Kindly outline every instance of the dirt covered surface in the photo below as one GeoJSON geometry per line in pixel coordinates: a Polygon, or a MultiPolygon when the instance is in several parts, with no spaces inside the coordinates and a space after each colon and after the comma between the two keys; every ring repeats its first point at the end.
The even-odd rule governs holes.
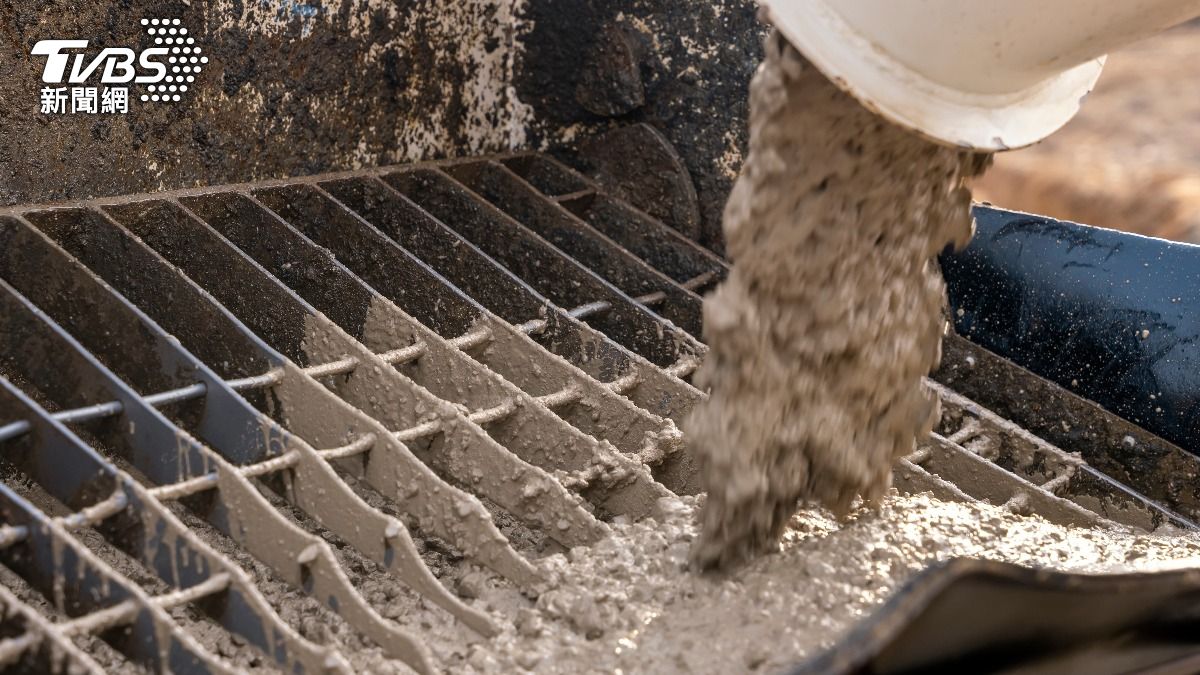
{"type": "Polygon", "coordinates": [[[1066,528],[985,504],[943,502],[926,495],[903,496],[892,491],[883,497],[878,510],[858,509],[842,526],[826,511],[803,509],[790,518],[781,540],[781,552],[757,559],[732,576],[698,575],[687,571],[689,547],[696,536],[697,497],[662,500],[657,517],[614,525],[614,534],[591,548],[546,556],[537,563],[549,580],[536,599],[525,598],[482,572],[473,578],[474,604],[502,612],[503,633],[492,640],[458,648],[445,664],[453,672],[510,672],[528,669],[548,673],[609,672],[697,673],[778,672],[828,647],[883,602],[907,580],[931,563],[960,555],[1093,574],[1200,565],[1200,536],[1134,535],[1121,531],[1066,528]]]}
{"type": "Polygon", "coordinates": [[[711,350],[695,381],[711,395],[692,412],[683,431],[699,463],[709,497],[693,559],[699,567],[725,567],[772,549],[798,501],[822,504],[841,514],[858,496],[874,501],[890,486],[892,462],[914,450],[915,440],[930,430],[938,412],[935,398],[920,380],[937,365],[944,322],[945,286],[931,259],[948,244],[964,245],[972,233],[971,194],[962,184],[985,168],[989,157],[937,145],[881,119],[832,84],[776,32],[767,39],[765,60],[751,83],[750,152],[725,208],[724,229],[733,266],[728,279],[704,302],[704,335],[711,350]]]}
{"type": "MultiPolygon", "coordinates": [[[[492,639],[482,639],[433,604],[415,595],[386,571],[274,496],[268,498],[293,522],[328,541],[351,582],[380,614],[417,634],[429,646],[440,669],[453,673],[537,672],[542,673],[622,672],[677,673],[779,672],[831,646],[921,570],[936,562],[966,556],[1076,572],[1111,573],[1200,566],[1200,535],[1136,535],[1127,531],[1064,527],[982,503],[943,502],[927,495],[900,495],[893,490],[882,496],[877,509],[856,509],[841,523],[830,512],[807,507],[792,515],[782,535],[779,552],[759,558],[732,575],[696,574],[688,569],[688,551],[696,536],[702,497],[670,497],[660,500],[653,515],[636,522],[616,518],[610,535],[593,546],[563,550],[509,518],[497,518],[502,531],[534,562],[546,581],[528,593],[489,571],[471,564],[437,538],[417,538],[422,557],[439,579],[469,604],[494,616],[502,632],[492,639]]],[[[297,592],[243,550],[178,505],[171,506],[186,524],[245,571],[282,618],[309,640],[338,648],[357,673],[412,673],[314,599],[297,592]]],[[[275,672],[268,660],[187,606],[170,612],[204,647],[235,668],[251,672],[275,672]]],[[[82,536],[97,553],[152,593],[164,590],[147,572],[86,531],[82,536]]],[[[127,670],[130,664],[97,639],[86,638],[81,645],[108,667],[127,670]]],[[[24,600],[53,614],[38,595],[1,567],[0,578],[24,600]]],[[[349,483],[375,507],[387,509],[386,503],[353,479],[349,483]]]]}

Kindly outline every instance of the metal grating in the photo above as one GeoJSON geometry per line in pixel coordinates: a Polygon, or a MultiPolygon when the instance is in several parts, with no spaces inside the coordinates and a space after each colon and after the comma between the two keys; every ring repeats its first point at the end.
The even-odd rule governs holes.
{"type": "MultiPolygon", "coordinates": [[[[96,652],[161,671],[232,671],[168,610],[183,606],[254,648],[282,671],[349,671],[345,656],[307,640],[266,601],[244,569],[183,521],[198,518],[269,568],[274,575],[338,613],[356,631],[422,673],[437,669],[421,636],[380,615],[343,569],[330,544],[286,515],[294,508],[482,636],[496,633],[495,618],[452,595],[422,559],[413,538],[431,537],[532,592],[539,574],[497,524],[512,519],[562,548],[591,544],[604,536],[612,516],[646,516],[663,495],[697,492],[696,476],[676,424],[703,395],[687,381],[706,351],[700,340],[701,294],[725,277],[726,262],[545,155],[520,154],[67,204],[0,209],[0,455],[5,461],[0,493],[0,561],[41,605],[0,585],[0,664],[35,672],[71,668],[98,673],[96,652]],[[131,560],[155,575],[158,593],[120,572],[131,560]]],[[[1065,523],[1192,527],[1191,521],[940,384],[946,404],[940,433],[897,467],[897,486],[954,499],[982,499],[1065,523]]]]}

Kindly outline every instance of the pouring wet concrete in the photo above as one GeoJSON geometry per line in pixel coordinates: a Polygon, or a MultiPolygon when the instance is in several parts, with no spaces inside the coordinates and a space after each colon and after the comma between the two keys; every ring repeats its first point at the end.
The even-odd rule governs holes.
{"type": "Polygon", "coordinates": [[[750,151],[725,210],[724,230],[733,267],[728,279],[704,301],[704,335],[711,350],[695,381],[711,397],[694,409],[683,430],[700,466],[708,501],[702,513],[702,532],[691,554],[698,568],[727,567],[774,549],[798,503],[820,504],[845,514],[857,498],[875,502],[890,485],[892,463],[915,449],[915,441],[929,432],[937,416],[937,400],[920,379],[938,365],[946,290],[932,258],[949,243],[963,246],[971,236],[970,192],[962,183],[988,166],[991,156],[937,145],[882,119],[832,84],[777,32],[768,37],[765,60],[751,83],[750,151]]]}

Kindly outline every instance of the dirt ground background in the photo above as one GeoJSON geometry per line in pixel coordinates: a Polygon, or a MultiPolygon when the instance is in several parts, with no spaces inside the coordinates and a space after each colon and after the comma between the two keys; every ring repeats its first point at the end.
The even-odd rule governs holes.
{"type": "Polygon", "coordinates": [[[1200,242],[1200,86],[1200,23],[1194,21],[1111,55],[1098,83],[1075,119],[1040,145],[998,155],[994,167],[976,187],[976,199],[1011,209],[1181,241],[1200,242]]]}

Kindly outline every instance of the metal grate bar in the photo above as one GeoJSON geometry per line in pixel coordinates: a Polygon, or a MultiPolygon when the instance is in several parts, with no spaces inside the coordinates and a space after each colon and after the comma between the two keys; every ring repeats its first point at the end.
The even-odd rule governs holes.
{"type": "MultiPolygon", "coordinates": [[[[598,380],[605,381],[635,370],[639,376],[639,384],[627,394],[638,406],[677,421],[703,396],[699,391],[673,377],[586,324],[572,319],[510,272],[423,211],[406,198],[378,181],[348,179],[321,183],[321,187],[377,230],[391,246],[372,241],[381,254],[393,252],[402,247],[431,267],[468,295],[507,322],[517,325],[539,316],[544,320],[543,328],[534,335],[538,342],[598,380]]],[[[517,375],[504,372],[504,376],[514,379],[517,375]]]]}
{"type": "MultiPolygon", "coordinates": [[[[52,598],[71,616],[85,616],[112,606],[128,603],[133,607],[134,617],[123,636],[104,636],[132,661],[162,672],[232,673],[233,671],[203,649],[137,586],[120,577],[115,571],[70,535],[5,486],[0,486],[0,506],[12,517],[21,519],[31,532],[29,542],[0,553],[0,558],[48,598],[52,598]]],[[[62,626],[56,626],[57,641],[70,639],[62,626]]]]}
{"type": "MultiPolygon", "coordinates": [[[[55,420],[65,423],[78,423],[97,420],[118,415],[124,410],[119,401],[110,401],[104,403],[61,411],[51,415],[55,420]]],[[[154,407],[161,407],[194,399],[202,396],[208,391],[203,382],[144,396],[145,402],[154,407]]],[[[510,399],[502,404],[468,413],[468,418],[480,425],[507,419],[517,410],[517,403],[521,396],[517,393],[517,399],[510,399]]],[[[428,342],[418,341],[406,347],[375,354],[378,358],[392,365],[401,365],[415,360],[429,351],[428,342]]],[[[348,373],[359,367],[360,363],[356,358],[348,357],[336,361],[310,366],[301,370],[307,375],[316,378],[348,373]]],[[[579,386],[571,385],[559,391],[530,399],[551,409],[578,402],[585,394],[579,386]]],[[[235,390],[243,390],[274,386],[280,382],[282,370],[274,370],[262,376],[225,381],[226,385],[235,390]]],[[[474,330],[457,338],[446,341],[447,345],[459,348],[469,348],[486,342],[492,333],[489,328],[474,330]]],[[[397,437],[416,439],[437,433],[441,425],[430,423],[422,423],[404,430],[393,432],[397,437]]],[[[33,428],[23,420],[0,426],[0,441],[15,438],[29,432],[33,428]]],[[[634,375],[630,375],[622,382],[613,383],[613,391],[621,391],[633,385],[634,375]]],[[[651,454],[659,455],[675,453],[677,445],[668,449],[652,449],[651,454]]],[[[402,316],[388,317],[401,322],[409,320],[402,316]]]]}
{"type": "MultiPolygon", "coordinates": [[[[114,396],[123,402],[123,418],[105,434],[95,432],[97,439],[130,461],[153,481],[157,475],[160,483],[197,474],[217,473],[218,499],[213,506],[198,513],[257,555],[274,550],[277,534],[307,546],[325,543],[288,524],[235,469],[166,421],[34,307],[13,305],[13,294],[5,307],[6,333],[20,335],[30,344],[45,345],[47,355],[55,358],[48,365],[87,379],[98,396],[114,396]],[[230,529],[228,504],[238,505],[238,527],[230,529]],[[28,321],[37,315],[39,322],[28,321]]],[[[171,586],[190,585],[206,578],[193,576],[206,568],[232,575],[237,591],[224,608],[221,620],[248,632],[247,640],[292,669],[319,671],[339,662],[340,656],[301,640],[278,620],[244,575],[218,555],[208,550],[156,501],[152,492],[125,480],[127,496],[141,516],[134,521],[148,528],[143,543],[133,542],[131,550],[146,556],[166,545],[173,549],[145,560],[171,586]]],[[[45,416],[42,433],[21,440],[36,444],[27,455],[26,474],[41,476],[43,485],[68,505],[72,497],[91,492],[67,481],[73,475],[58,468],[72,465],[84,476],[119,476],[113,467],[45,416]],[[53,451],[74,453],[72,457],[55,458],[53,451]],[[57,439],[57,445],[44,445],[57,439]]],[[[329,589],[340,604],[353,601],[344,587],[329,589]]],[[[38,410],[8,410],[4,413],[28,418],[38,410]]],[[[17,372],[21,379],[29,382],[28,372],[17,372]]],[[[120,529],[124,538],[130,535],[126,525],[120,529]]],[[[41,389],[41,395],[64,394],[41,389]]],[[[267,462],[280,463],[280,456],[267,462]]],[[[12,363],[5,369],[12,373],[12,363]]]]}
{"type": "MultiPolygon", "coordinates": [[[[558,415],[589,436],[610,442],[625,454],[639,453],[648,442],[671,445],[679,441],[679,432],[672,423],[633,405],[630,400],[647,403],[647,407],[687,409],[682,397],[699,397],[699,392],[653,368],[650,364],[631,356],[584,325],[563,319],[550,331],[547,349],[507,322],[496,317],[383,234],[328,196],[306,186],[257,191],[254,195],[315,243],[332,251],[338,261],[378,293],[407,311],[419,312],[413,317],[445,338],[466,330],[462,336],[488,334],[487,342],[457,337],[447,342],[466,351],[475,360],[536,398],[573,387],[584,392],[579,399],[555,409],[558,415]],[[597,375],[615,365],[629,370],[617,380],[619,390],[607,387],[579,368],[591,368],[597,375]],[[641,384],[641,370],[657,372],[658,381],[641,384]],[[415,284],[423,284],[425,293],[415,298],[410,291],[415,284]],[[589,343],[596,346],[590,350],[580,348],[589,343]],[[430,307],[444,308],[444,312],[430,311],[430,307]]],[[[672,453],[652,470],[657,479],[675,492],[695,492],[694,471],[686,453],[672,453]]]]}
{"type": "MultiPolygon", "coordinates": [[[[61,303],[75,302],[75,310],[63,305],[56,318],[65,317],[74,333],[89,342],[88,346],[117,368],[136,386],[146,389],[156,377],[151,363],[144,355],[157,355],[171,377],[188,376],[204,381],[208,390],[205,404],[191,411],[199,417],[190,424],[227,454],[253,460],[297,449],[301,455],[287,494],[301,508],[375,560],[389,559],[385,566],[412,587],[447,608],[479,631],[492,629],[488,617],[464,606],[446,591],[425,568],[405,530],[388,538],[381,533],[395,529],[396,521],[363,504],[312,449],[256,413],[147,318],[119,297],[99,287],[84,268],[64,265],[67,256],[58,249],[58,258],[44,254],[55,249],[43,240],[40,248],[29,244],[23,250],[34,251],[46,278],[72,281],[72,292],[39,296],[50,309],[61,303]]],[[[121,401],[126,415],[139,417],[131,426],[114,426],[114,441],[125,446],[135,466],[158,484],[171,483],[211,471],[214,465],[235,494],[239,513],[251,513],[272,535],[256,534],[242,517],[235,532],[219,517],[215,524],[294,584],[300,582],[302,576],[294,561],[274,549],[280,538],[276,530],[291,530],[289,539],[301,549],[316,544],[325,553],[320,559],[324,590],[317,596],[336,608],[388,651],[421,669],[429,666],[428,652],[413,637],[376,615],[348,582],[327,544],[288,524],[237,471],[164,419],[134,393],[108,373],[109,395],[121,401]],[[178,452],[166,453],[176,461],[164,462],[163,448],[179,447],[178,452]],[[119,433],[129,427],[133,434],[119,433]]],[[[41,279],[33,286],[53,290],[41,279]]]]}
{"type": "MultiPolygon", "coordinates": [[[[535,591],[540,581],[533,566],[511,547],[487,509],[502,511],[503,523],[569,546],[593,541],[607,530],[598,516],[648,514],[666,491],[696,492],[695,470],[675,425],[705,396],[687,382],[707,349],[700,341],[701,294],[727,276],[727,263],[554,159],[522,154],[115,198],[65,207],[0,207],[0,281],[0,357],[0,390],[32,398],[26,408],[0,405],[0,442],[13,445],[16,468],[65,506],[34,514],[61,537],[102,537],[94,555],[138,558],[173,590],[163,596],[108,595],[71,606],[54,639],[98,630],[133,660],[154,665],[149,653],[130,646],[120,628],[177,603],[193,604],[233,631],[251,615],[268,637],[250,641],[288,672],[346,667],[339,653],[301,641],[249,587],[244,573],[177,522],[164,503],[195,512],[289,583],[337,611],[358,634],[425,673],[435,667],[420,639],[374,613],[323,538],[334,535],[484,636],[496,632],[492,617],[459,601],[429,572],[403,523],[380,509],[395,510],[466,556],[535,591]],[[324,528],[317,537],[261,493],[265,487],[324,528]]],[[[1200,503],[1200,491],[1162,486],[1168,509],[1125,485],[1122,477],[1048,444],[950,390],[940,433],[894,467],[897,488],[960,501],[982,500],[1071,525],[1192,526],[1180,504],[1200,503]]],[[[47,540],[40,522],[1,508],[0,560],[18,557],[47,540]]],[[[25,621],[8,618],[0,658],[35,663],[52,645],[25,621]]],[[[13,559],[18,574],[50,595],[58,568],[42,573],[13,559]]],[[[75,580],[68,597],[90,589],[87,578],[75,580]]],[[[1188,469],[1168,451],[1161,463],[1188,469]]],[[[1132,472],[1130,451],[1114,464],[1132,472]]],[[[1129,431],[1135,445],[1155,441],[1129,431]]]]}
{"type": "MultiPolygon", "coordinates": [[[[513,551],[477,499],[445,483],[403,445],[391,439],[383,425],[350,406],[292,364],[283,363],[283,375],[272,391],[276,415],[316,446],[335,446],[368,430],[380,437],[366,464],[366,482],[416,516],[420,524],[520,584],[531,584],[536,577],[531,566],[513,551]]],[[[495,626],[479,611],[468,607],[438,584],[420,559],[406,529],[385,542],[361,525],[375,521],[381,530],[390,530],[395,521],[363,503],[307,444],[279,429],[273,420],[262,418],[258,421],[299,449],[306,460],[297,469],[307,481],[293,485],[296,501],[306,511],[380,565],[481,633],[491,634],[495,626]]],[[[174,221],[180,231],[203,236],[184,242],[216,260],[229,251],[218,239],[205,239],[206,227],[178,208],[161,204],[142,204],[148,211],[126,216],[138,222],[138,228],[153,227],[172,214],[186,220],[174,221]],[[190,222],[190,228],[181,227],[180,222],[190,222]],[[149,224],[140,219],[149,214],[149,224]]],[[[185,276],[179,292],[206,298],[219,310],[215,321],[235,325],[250,335],[247,329],[185,276]]],[[[176,257],[182,254],[171,247],[180,241],[146,228],[143,233],[176,257]]],[[[169,322],[186,325],[195,318],[173,312],[174,306],[155,306],[169,322]]],[[[223,292],[244,293],[253,276],[235,283],[218,275],[223,292]]],[[[244,406],[238,411],[250,425],[257,414],[244,406]]],[[[168,272],[167,263],[155,254],[147,261],[168,272]]],[[[282,359],[254,337],[254,344],[273,359],[282,359]]],[[[194,258],[178,259],[196,274],[194,258]]],[[[292,310],[294,318],[305,318],[297,307],[283,307],[292,310]]],[[[275,313],[263,312],[255,319],[273,319],[275,313]]],[[[361,353],[359,359],[366,364],[373,356],[361,353]]],[[[256,286],[257,292],[270,293],[271,287],[256,286]]],[[[205,341],[192,334],[188,342],[205,341]]],[[[303,339],[296,334],[294,345],[303,339]]]]}
{"type": "MultiPolygon", "coordinates": [[[[137,293],[138,302],[200,351],[220,357],[231,352],[256,352],[280,359],[206,294],[115,223],[85,211],[76,217],[91,217],[88,231],[119,240],[104,247],[69,238],[89,263],[123,291],[137,293]],[[109,246],[124,249],[125,258],[137,264],[118,264],[93,254],[109,246]],[[196,335],[190,325],[209,325],[212,334],[236,341],[234,345],[213,345],[210,335],[196,335]],[[149,283],[138,283],[145,277],[157,277],[149,283]],[[126,273],[136,268],[138,278],[126,273]]],[[[441,481],[405,447],[389,438],[379,442],[365,464],[366,481],[414,515],[426,530],[441,535],[489,566],[525,587],[536,582],[533,568],[512,550],[477,500],[441,481]],[[422,482],[431,488],[420,489],[422,482]]],[[[285,401],[311,401],[316,411],[293,411],[294,418],[309,424],[324,436],[309,439],[318,444],[341,444],[346,437],[357,437],[364,428],[383,438],[389,435],[382,425],[338,400],[330,391],[293,368],[269,378],[290,395],[281,397],[285,401]]],[[[477,612],[448,597],[440,585],[434,585],[403,540],[382,547],[367,533],[356,533],[367,548],[411,569],[409,576],[443,597],[441,602],[455,608],[455,613],[480,631],[491,631],[491,625],[477,612]],[[390,547],[401,546],[406,556],[391,556],[390,547]]],[[[316,481],[323,482],[333,476],[317,473],[316,481]]],[[[71,228],[59,228],[59,233],[79,231],[71,228]]],[[[345,491],[344,485],[338,482],[335,489],[345,491]]]]}
{"type": "MultiPolygon", "coordinates": [[[[533,398],[519,394],[495,406],[466,413],[471,422],[481,425],[506,420],[518,412],[520,403],[532,401],[551,409],[578,402],[584,395],[582,388],[571,385],[560,391],[533,398]]],[[[124,409],[120,402],[112,401],[101,404],[61,411],[50,416],[54,419],[64,423],[79,423],[120,415],[124,409]]],[[[146,403],[156,408],[193,399],[204,395],[208,389],[202,382],[143,397],[146,403]]],[[[299,455],[289,454],[242,467],[240,471],[244,476],[255,477],[294,466],[299,455]]],[[[357,359],[347,358],[337,361],[308,367],[301,371],[311,377],[344,374],[355,370],[359,364],[357,359]]],[[[427,343],[419,342],[409,347],[376,354],[379,358],[391,364],[406,363],[427,352],[427,343]],[[414,353],[411,358],[401,359],[394,356],[400,353],[414,353]]],[[[408,440],[423,438],[440,432],[441,423],[434,420],[392,433],[395,437],[408,440]]],[[[340,458],[356,455],[371,449],[371,442],[360,446],[364,439],[374,439],[374,434],[367,434],[347,447],[318,451],[322,456],[340,458]]],[[[248,389],[273,386],[279,383],[280,377],[263,377],[225,382],[230,388],[248,389]]],[[[678,443],[662,448],[662,439],[655,439],[653,446],[641,448],[637,455],[646,454],[665,458],[678,450],[678,443]]],[[[16,438],[33,430],[28,422],[21,420],[3,426],[4,434],[0,441],[16,438]]],[[[182,496],[195,493],[215,486],[216,473],[209,473],[189,481],[198,481],[195,489],[187,489],[182,496]]],[[[489,331],[477,330],[463,336],[463,343],[475,343],[489,331]]],[[[179,484],[156,489],[172,494],[179,484]]],[[[12,536],[16,535],[0,536],[0,547],[12,536]]]]}
{"type": "Polygon", "coordinates": [[[1196,529],[1196,525],[1091,467],[1079,457],[1065,452],[959,394],[935,382],[928,383],[941,396],[943,411],[940,427],[945,432],[955,430],[950,438],[974,453],[1033,483],[1040,483],[1042,489],[1070,500],[1113,521],[1151,531],[1166,523],[1185,529],[1196,529]]]}
{"type": "MultiPolygon", "coordinates": [[[[194,212],[296,293],[298,300],[310,302],[356,341],[346,347],[385,351],[397,343],[424,342],[427,353],[413,367],[400,369],[400,381],[408,385],[408,392],[393,386],[418,408],[453,410],[453,406],[473,410],[466,419],[485,428],[493,443],[478,429],[461,442],[481,464],[474,468],[444,465],[446,476],[472,476],[463,482],[504,506],[531,503],[523,494],[517,500],[491,489],[477,474],[481,472],[515,476],[522,486],[546,479],[543,474],[524,475],[526,465],[515,462],[515,457],[548,471],[581,472],[598,463],[609,467],[607,484],[593,484],[584,496],[609,513],[640,517],[649,514],[657,500],[670,494],[637,463],[570,426],[524,392],[487,372],[485,368],[409,317],[272,213],[241,194],[205,196],[187,202],[194,212]],[[532,428],[540,429],[537,435],[522,432],[532,428]]],[[[368,400],[356,404],[377,419],[386,419],[387,410],[395,410],[404,403],[379,394],[377,385],[367,389],[379,403],[368,400]]],[[[536,511],[554,513],[558,531],[564,516],[564,503],[532,503],[536,511]]],[[[461,441],[449,437],[458,430],[441,423],[448,444],[461,441]]],[[[336,387],[340,392],[351,385],[347,382],[336,387]]],[[[386,380],[388,372],[375,375],[386,380]]],[[[438,465],[436,457],[425,462],[438,465]]]]}
{"type": "MultiPolygon", "coordinates": [[[[428,356],[406,372],[435,395],[476,411],[467,415],[474,423],[483,424],[504,420],[511,422],[500,427],[488,427],[491,434],[526,460],[555,471],[578,472],[598,463],[610,469],[604,474],[609,486],[590,485],[589,498],[612,514],[645,515],[656,500],[667,494],[662,487],[641,476],[641,469],[586,434],[582,434],[546,412],[542,407],[556,408],[580,401],[584,389],[572,383],[560,391],[534,398],[502,379],[498,379],[485,368],[450,346],[462,349],[478,346],[491,339],[492,331],[483,326],[446,343],[395,306],[285,223],[269,221],[277,227],[258,235],[278,246],[285,242],[287,265],[305,267],[300,279],[319,277],[327,280],[322,286],[308,285],[306,297],[323,309],[346,303],[351,296],[341,284],[328,284],[331,275],[352,284],[368,295],[363,325],[342,325],[356,336],[383,336],[384,345],[396,339],[395,333],[401,325],[415,334],[402,338],[419,340],[428,356]],[[532,437],[521,430],[538,427],[542,432],[532,437]],[[562,453],[564,446],[578,449],[573,456],[562,453]],[[324,268],[318,273],[307,264],[324,268]],[[327,292],[336,285],[340,292],[327,292]]],[[[645,439],[637,453],[665,458],[679,449],[678,435],[659,433],[645,439]]],[[[255,220],[252,214],[241,213],[237,219],[240,224],[255,220]]],[[[262,239],[252,238],[244,246],[252,246],[262,239]]],[[[279,274],[279,265],[270,271],[279,274]]]]}
{"type": "MultiPolygon", "coordinates": [[[[1088,466],[1110,478],[1141,498],[1129,502],[1131,514],[1121,514],[1125,509],[1119,496],[1102,500],[1100,508],[1111,509],[1118,520],[1145,510],[1145,503],[1152,510],[1183,518],[1193,525],[1200,522],[1200,459],[1175,445],[1128,422],[1059,386],[952,333],[945,339],[942,366],[934,376],[939,382],[1002,417],[1012,421],[1053,446],[1076,449],[1088,466]]],[[[1079,486],[1080,493],[1104,489],[1100,484],[1079,486]]],[[[1098,482],[1084,474],[1073,480],[1098,482]]]]}
{"type": "Polygon", "coordinates": [[[1023,513],[1035,512],[1053,522],[1065,525],[1094,527],[1103,524],[1104,520],[1099,515],[1067,500],[1061,498],[981,457],[970,452],[936,433],[920,447],[913,463],[925,470],[953,484],[964,493],[975,499],[1001,506],[1007,505],[1023,513]]]}
{"type": "Polygon", "coordinates": [[[551,197],[550,200],[556,203],[570,201],[595,194],[595,190],[588,188],[579,190],[562,195],[551,197]]]}
{"type": "MultiPolygon", "coordinates": [[[[104,636],[129,659],[155,669],[196,672],[232,672],[197,644],[136,585],[116,572],[57,522],[5,485],[0,485],[0,508],[11,526],[25,529],[27,537],[0,551],[0,559],[69,616],[80,617],[117,605],[128,603],[136,618],[124,636],[104,636]]],[[[0,405],[5,409],[24,408],[29,415],[38,410],[38,406],[5,380],[0,380],[0,405]]],[[[53,486],[55,481],[85,478],[82,473],[72,477],[60,469],[72,465],[61,461],[48,466],[59,470],[46,472],[47,484],[53,486]]],[[[51,629],[55,642],[68,641],[70,633],[60,624],[51,629]]],[[[42,411],[39,423],[45,429],[63,431],[42,411]]],[[[110,483],[116,478],[110,474],[104,477],[110,483]]]]}
{"type": "MultiPolygon", "coordinates": [[[[521,155],[501,160],[507,167],[535,186],[556,186],[570,184],[584,190],[579,197],[564,196],[556,201],[591,226],[677,282],[682,282],[712,273],[714,283],[724,279],[728,271],[728,264],[714,254],[667,226],[623,201],[611,197],[591,180],[551,158],[538,155],[521,155]]],[[[554,194],[542,190],[548,197],[554,194]]]]}
{"type": "MultiPolygon", "coordinates": [[[[58,630],[63,634],[69,636],[98,633],[131,623],[137,618],[139,603],[133,600],[128,600],[123,602],[75,619],[60,626],[58,630]]],[[[201,600],[206,596],[224,591],[229,585],[229,575],[218,574],[194,586],[167,594],[150,598],[150,602],[161,609],[168,610],[187,603],[201,600]]]]}
{"type": "Polygon", "coordinates": [[[92,658],[56,629],[55,624],[24,603],[5,586],[0,585],[0,614],[8,622],[21,624],[18,635],[0,640],[0,667],[8,671],[18,671],[47,673],[57,671],[93,675],[103,675],[103,670],[92,658]]]}
{"type": "Polygon", "coordinates": [[[639,302],[652,307],[655,312],[694,336],[701,335],[701,301],[699,296],[681,286],[585,223],[557,204],[548,200],[526,182],[499,163],[490,162],[464,163],[446,167],[446,172],[462,184],[538,234],[559,250],[565,252],[639,302]]]}
{"type": "MultiPolygon", "coordinates": [[[[488,437],[451,404],[436,399],[375,357],[370,351],[323,316],[201,220],[173,205],[142,204],[140,214],[121,209],[118,217],[187,274],[217,296],[224,306],[252,327],[256,334],[301,363],[331,362],[348,355],[365,365],[325,382],[330,391],[363,413],[362,423],[377,419],[381,438],[390,430],[411,428],[433,416],[456,423],[446,425],[436,443],[410,445],[411,453],[452,483],[482,471],[482,477],[470,486],[519,518],[543,530],[568,547],[597,541],[608,530],[546,473],[526,463],[488,437]],[[527,498],[523,485],[545,482],[547,488],[537,501],[527,498]]],[[[280,413],[288,423],[310,437],[328,433],[327,418],[314,408],[312,395],[289,397],[282,391],[290,386],[286,381],[275,390],[281,402],[292,402],[296,409],[280,413]]],[[[486,516],[477,500],[462,492],[450,515],[477,509],[486,516]]],[[[465,550],[474,550],[469,533],[456,535],[465,550]]],[[[457,521],[447,522],[443,530],[452,535],[464,528],[457,521]]],[[[436,583],[430,590],[445,591],[436,583]]],[[[450,595],[445,602],[459,602],[450,595]]]]}
{"type": "Polygon", "coordinates": [[[531,185],[551,199],[568,199],[581,193],[594,193],[590,181],[574,171],[564,171],[560,165],[548,157],[535,153],[518,153],[501,158],[506,165],[531,185]]]}
{"type": "Polygon", "coordinates": [[[516,275],[556,305],[564,308],[600,301],[607,301],[612,306],[605,312],[597,314],[588,323],[658,366],[668,366],[685,356],[703,354],[706,349],[693,338],[638,304],[574,259],[561,253],[532,231],[508,217],[484,200],[457,184],[444,173],[426,168],[385,174],[381,179],[410,199],[430,215],[516,275]]]}
{"type": "MultiPolygon", "coordinates": [[[[370,455],[365,468],[367,482],[415,516],[422,527],[473,553],[481,562],[524,586],[537,581],[531,566],[511,550],[483,507],[470,496],[444,483],[402,445],[388,438],[388,432],[380,423],[353,409],[296,367],[288,365],[269,377],[245,378],[245,382],[270,380],[277,389],[273,406],[285,402],[290,405],[282,413],[307,426],[300,432],[316,431],[304,437],[317,446],[339,445],[348,437],[356,437],[365,429],[383,438],[370,455]],[[314,410],[298,410],[296,400],[313,406],[314,410]]],[[[88,256],[87,263],[104,274],[119,290],[139,293],[138,302],[175,334],[184,336],[188,346],[217,357],[234,352],[257,352],[266,360],[283,360],[194,282],[178,274],[166,261],[114,222],[101,218],[89,220],[90,231],[121,240],[128,264],[115,264],[94,254],[104,247],[81,245],[87,243],[71,240],[78,254],[88,256]],[[140,285],[128,275],[135,268],[141,276],[157,276],[153,283],[140,285]],[[198,335],[189,328],[198,324],[210,327],[206,335],[198,335]],[[231,345],[214,344],[213,335],[235,342],[231,345]],[[161,289],[156,293],[141,293],[152,288],[161,289]]],[[[262,408],[269,404],[265,398],[258,397],[262,408]]],[[[485,625],[480,620],[472,619],[478,627],[485,625]]]]}

